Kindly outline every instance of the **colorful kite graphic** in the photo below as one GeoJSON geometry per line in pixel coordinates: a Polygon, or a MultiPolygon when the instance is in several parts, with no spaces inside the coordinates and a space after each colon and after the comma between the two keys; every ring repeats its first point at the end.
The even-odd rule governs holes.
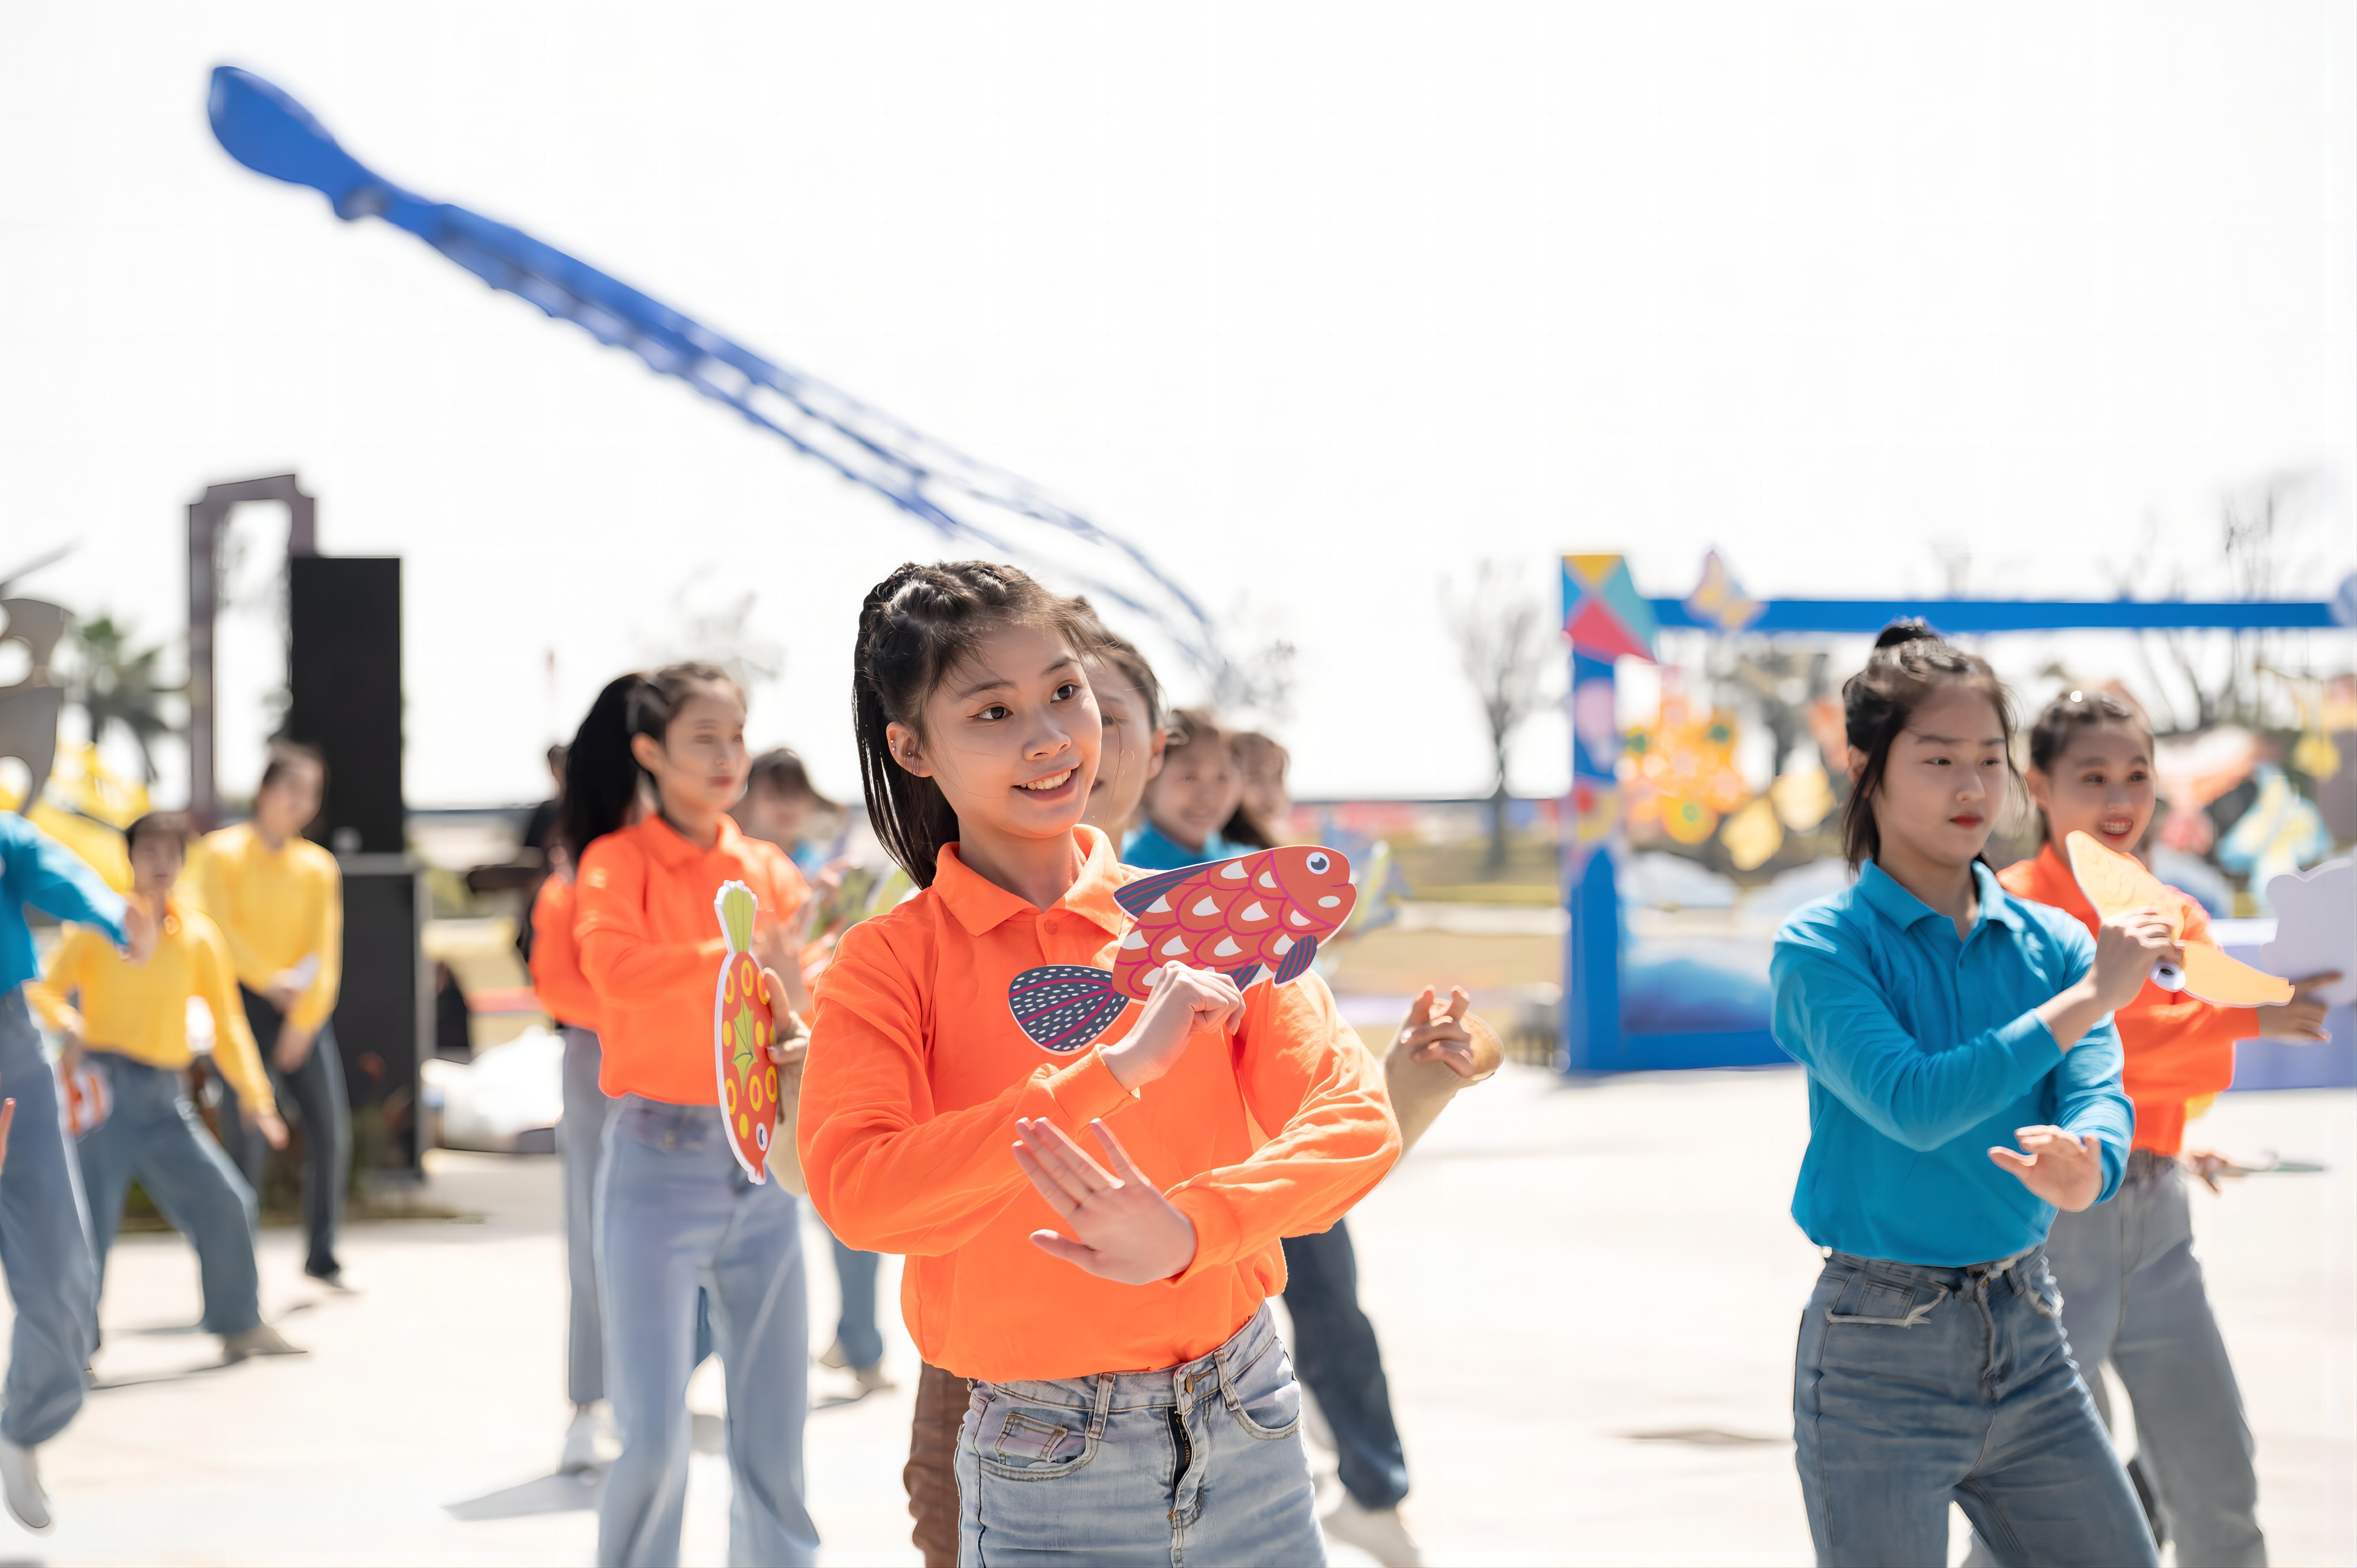
{"type": "Polygon", "coordinates": [[[760,967],[748,950],[758,908],[756,897],[745,884],[734,880],[722,885],[714,905],[727,942],[716,994],[715,1032],[717,1084],[725,1123],[735,1156],[756,1183],[766,1182],[766,1164],[780,1103],[778,1072],[767,1051],[774,1035],[774,1014],[763,983],[760,967]]]}
{"type": "Polygon", "coordinates": [[[1622,556],[1616,554],[1573,554],[1563,556],[1565,618],[1564,632],[1577,651],[1600,659],[1631,657],[1652,661],[1656,624],[1650,603],[1637,591],[1622,556]]]}

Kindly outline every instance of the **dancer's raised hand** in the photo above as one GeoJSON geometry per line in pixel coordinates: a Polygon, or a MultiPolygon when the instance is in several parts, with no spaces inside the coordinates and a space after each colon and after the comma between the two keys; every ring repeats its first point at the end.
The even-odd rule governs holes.
{"type": "Polygon", "coordinates": [[[1038,1191],[1078,1237],[1077,1241],[1049,1229],[1033,1232],[1030,1240],[1043,1250],[1095,1275],[1125,1283],[1144,1284],[1171,1278],[1191,1263],[1198,1245],[1193,1225],[1135,1166],[1110,1129],[1099,1120],[1090,1129],[1112,1165],[1109,1172],[1051,1122],[1018,1120],[1015,1159],[1038,1191]]]}
{"type": "Polygon", "coordinates": [[[2076,1136],[2057,1126],[2042,1124],[2018,1129],[2016,1136],[2023,1153],[1992,1145],[1987,1153],[1994,1163],[2013,1174],[2036,1195],[2062,1210],[2075,1212],[2092,1206],[2104,1182],[2100,1142],[2093,1134],[2076,1136]]]}

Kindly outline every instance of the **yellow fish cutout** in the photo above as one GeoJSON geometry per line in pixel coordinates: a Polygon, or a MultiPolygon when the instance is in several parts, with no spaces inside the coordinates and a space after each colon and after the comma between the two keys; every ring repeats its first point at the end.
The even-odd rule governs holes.
{"type": "MultiPolygon", "coordinates": [[[[2183,924],[2181,901],[2134,858],[2109,849],[2083,832],[2070,832],[2066,844],[2076,881],[2101,918],[2107,919],[2126,910],[2148,907],[2158,908],[2181,940],[2183,924]]],[[[2185,941],[2182,968],[2164,961],[2154,965],[2153,981],[2165,991],[2185,991],[2201,1000],[2225,1006],[2278,1005],[2291,1001],[2294,990],[2288,980],[2265,973],[2227,955],[2222,949],[2208,941],[2185,941]]]]}

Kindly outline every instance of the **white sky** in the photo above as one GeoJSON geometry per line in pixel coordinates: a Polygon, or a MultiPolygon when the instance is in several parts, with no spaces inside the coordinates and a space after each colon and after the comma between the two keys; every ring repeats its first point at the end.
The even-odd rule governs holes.
{"type": "MultiPolygon", "coordinates": [[[[334,221],[320,198],[232,165],[202,118],[208,70],[240,62],[286,87],[371,166],[414,189],[518,225],[737,338],[1041,483],[1301,650],[1291,741],[1301,792],[1480,792],[1482,737],[1438,615],[1437,585],[1484,557],[1527,561],[1544,592],[1559,550],[1625,548],[1647,592],[1684,593],[1715,542],[1754,593],[1881,595],[1938,588],[1937,548],[1968,547],[1976,593],[2107,595],[2099,566],[2146,548],[2208,590],[2216,495],[2268,470],[2320,468],[2329,483],[2298,548],[2319,595],[2350,565],[2357,442],[2357,5],[46,5],[4,0],[0,292],[14,309],[0,389],[0,570],[56,542],[81,549],[27,589],[176,635],[184,621],[185,507],[205,483],[295,469],[317,496],[326,550],[405,556],[409,798],[421,805],[526,799],[595,688],[745,584],[788,671],[755,699],[754,738],[802,746],[825,787],[856,793],[846,714],[849,642],[861,591],[932,537],[684,389],[476,281],[401,231],[334,221]]],[[[268,639],[254,622],[224,652],[224,785],[251,783],[268,639]]],[[[1566,732],[1551,716],[1523,737],[1517,787],[1561,788],[1566,732]]]]}

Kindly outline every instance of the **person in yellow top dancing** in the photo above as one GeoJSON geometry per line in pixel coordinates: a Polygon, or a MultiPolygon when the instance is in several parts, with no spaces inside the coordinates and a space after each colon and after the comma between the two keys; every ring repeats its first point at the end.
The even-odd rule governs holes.
{"type": "MultiPolygon", "coordinates": [[[[342,958],[342,907],[339,867],[331,853],[300,836],[322,806],[325,764],[312,747],[274,745],[256,794],[252,820],[207,835],[196,875],[200,901],[225,938],[242,993],[243,1009],[281,1101],[291,1101],[303,1136],[306,1273],[337,1289],[344,1284],[335,1249],[350,1157],[350,1106],[329,1020],[337,1001],[342,958]]],[[[261,1139],[241,1115],[239,1086],[225,1080],[222,1123],[224,1140],[249,1184],[259,1191],[264,1154],[261,1139]]]]}
{"type": "Polygon", "coordinates": [[[135,895],[162,918],[155,951],[144,964],[130,962],[104,934],[87,927],[71,927],[53,954],[46,977],[27,989],[27,1001],[64,1038],[68,1073],[89,1068],[104,1082],[103,1119],[81,1132],[78,1149],[101,1279],[134,1177],[198,1251],[204,1299],[203,1327],[222,1337],[224,1360],[296,1352],[260,1316],[254,1250],[255,1195],[204,1126],[186,1095],[188,998],[201,998],[215,1018],[215,1062],[242,1090],[246,1111],[259,1134],[278,1147],[287,1139],[235,992],[228,949],[213,922],[172,897],[185,862],[187,832],[177,818],[149,813],[126,831],[135,895]]]}

